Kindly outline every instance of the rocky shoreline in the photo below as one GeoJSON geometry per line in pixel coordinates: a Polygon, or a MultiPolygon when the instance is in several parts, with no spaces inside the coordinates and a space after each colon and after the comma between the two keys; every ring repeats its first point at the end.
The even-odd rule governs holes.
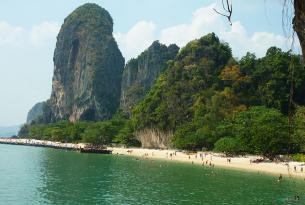
{"type": "Polygon", "coordinates": [[[108,150],[104,148],[100,147],[93,146],[89,144],[83,143],[67,143],[48,141],[43,140],[27,139],[22,139],[4,138],[0,138],[0,144],[20,145],[29,146],[42,147],[58,149],[62,149],[66,150],[77,151],[85,153],[94,153],[107,154],[111,154],[111,150],[108,150]]]}

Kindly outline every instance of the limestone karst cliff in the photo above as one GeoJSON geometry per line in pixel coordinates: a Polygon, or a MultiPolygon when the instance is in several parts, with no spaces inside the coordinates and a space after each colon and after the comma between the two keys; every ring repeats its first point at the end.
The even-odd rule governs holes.
{"type": "Polygon", "coordinates": [[[42,116],[43,112],[43,107],[45,102],[38,102],[40,103],[36,103],[31,109],[28,113],[27,118],[26,124],[27,122],[27,124],[31,124],[33,121],[38,120],[42,116]]]}
{"type": "Polygon", "coordinates": [[[149,48],[142,53],[136,58],[129,61],[126,65],[123,74],[122,81],[121,96],[121,100],[120,104],[122,109],[125,113],[130,114],[132,109],[139,101],[143,99],[146,94],[151,88],[155,81],[164,70],[166,66],[167,61],[174,59],[180,48],[174,44],[167,46],[155,41],[149,48]]]}
{"type": "Polygon", "coordinates": [[[65,19],[57,38],[56,48],[54,54],[54,73],[52,83],[52,92],[51,97],[44,108],[44,113],[42,119],[43,123],[61,120],[77,121],[78,120],[100,120],[109,119],[116,111],[119,105],[120,99],[121,79],[124,66],[124,59],[112,35],[113,29],[113,21],[110,15],[106,10],[95,4],[88,3],[78,8],[65,19]]]}

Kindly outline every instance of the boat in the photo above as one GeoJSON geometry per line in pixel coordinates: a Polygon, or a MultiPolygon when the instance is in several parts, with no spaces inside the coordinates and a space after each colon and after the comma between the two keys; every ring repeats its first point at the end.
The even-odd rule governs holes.
{"type": "Polygon", "coordinates": [[[109,150],[103,147],[97,146],[85,146],[87,147],[80,148],[80,152],[83,153],[91,153],[106,154],[112,154],[112,150],[109,150]]]}

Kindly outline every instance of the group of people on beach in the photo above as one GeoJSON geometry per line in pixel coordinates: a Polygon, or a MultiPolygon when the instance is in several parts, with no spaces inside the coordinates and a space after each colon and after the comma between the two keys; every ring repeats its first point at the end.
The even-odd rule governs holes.
{"type": "MultiPolygon", "coordinates": [[[[200,158],[202,162],[202,166],[203,166],[207,165],[205,166],[215,167],[215,164],[212,163],[212,159],[213,159],[211,155],[210,158],[210,162],[209,160],[205,160],[204,162],[204,158],[207,158],[207,153],[199,153],[199,158],[200,158]]],[[[196,159],[198,159],[198,155],[196,153],[195,158],[196,159]]],[[[191,158],[190,154],[188,157],[189,161],[191,158]]],[[[194,164],[194,161],[192,161],[192,164],[194,164]]]]}
{"type": "Polygon", "coordinates": [[[202,163],[202,167],[203,166],[207,165],[214,168],[215,166],[210,160],[210,163],[207,159],[206,161],[202,163]]]}

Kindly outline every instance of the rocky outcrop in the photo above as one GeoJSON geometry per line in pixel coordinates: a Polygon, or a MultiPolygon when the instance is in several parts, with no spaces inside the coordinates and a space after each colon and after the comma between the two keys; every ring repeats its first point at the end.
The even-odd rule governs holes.
{"type": "Polygon", "coordinates": [[[66,18],[61,28],[57,38],[56,48],[54,54],[54,74],[52,84],[52,92],[51,97],[47,102],[42,119],[42,123],[54,122],[61,120],[77,121],[78,120],[102,120],[109,119],[116,111],[119,105],[120,99],[121,78],[124,66],[124,59],[112,35],[113,29],[113,21],[109,13],[104,9],[95,4],[88,3],[78,8],[66,18]]]}
{"type": "Polygon", "coordinates": [[[171,148],[171,141],[173,137],[173,133],[171,132],[163,132],[157,129],[146,128],[146,129],[141,130],[136,132],[135,135],[138,141],[139,140],[140,141],[143,148],[160,148],[162,149],[171,148]]]}
{"type": "Polygon", "coordinates": [[[179,48],[178,46],[174,45],[167,46],[159,43],[158,41],[154,41],[152,45],[135,59],[130,60],[125,67],[122,79],[121,95],[121,99],[120,106],[124,112],[130,115],[132,109],[139,101],[143,99],[146,94],[150,89],[156,80],[166,67],[166,61],[173,60],[178,52],[179,48]]]}
{"type": "Polygon", "coordinates": [[[35,104],[28,113],[27,118],[26,124],[30,124],[34,121],[39,119],[43,114],[43,107],[45,102],[40,102],[36,104],[35,104]]]}

